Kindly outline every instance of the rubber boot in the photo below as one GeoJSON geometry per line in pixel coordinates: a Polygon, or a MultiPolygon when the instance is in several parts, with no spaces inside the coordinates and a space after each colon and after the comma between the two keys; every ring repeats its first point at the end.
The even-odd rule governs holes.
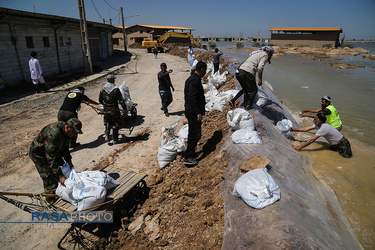
{"type": "Polygon", "coordinates": [[[119,134],[119,129],[115,129],[114,127],[113,132],[113,144],[119,144],[120,142],[118,138],[119,134]]]}
{"type": "Polygon", "coordinates": [[[110,128],[109,123],[107,123],[105,129],[105,142],[110,142],[110,138],[109,135],[110,137],[110,132],[111,126],[110,128]]]}

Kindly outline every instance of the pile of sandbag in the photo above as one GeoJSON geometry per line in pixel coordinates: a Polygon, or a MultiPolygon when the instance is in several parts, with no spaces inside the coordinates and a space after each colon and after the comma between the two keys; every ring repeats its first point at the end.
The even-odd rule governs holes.
{"type": "Polygon", "coordinates": [[[70,202],[72,205],[76,206],[78,211],[85,210],[98,205],[104,202],[106,197],[107,191],[119,185],[119,183],[111,177],[105,173],[101,171],[86,171],[77,173],[74,168],[70,168],[69,164],[65,163],[61,168],[64,175],[67,179],[65,181],[64,186],[59,183],[55,193],[61,198],[66,201],[70,202]]]}
{"type": "Polygon", "coordinates": [[[228,111],[227,116],[227,121],[234,131],[231,138],[234,143],[245,143],[258,144],[262,144],[262,140],[259,137],[258,133],[255,129],[254,121],[252,117],[249,112],[241,108],[236,108],[238,109],[228,111]]]}

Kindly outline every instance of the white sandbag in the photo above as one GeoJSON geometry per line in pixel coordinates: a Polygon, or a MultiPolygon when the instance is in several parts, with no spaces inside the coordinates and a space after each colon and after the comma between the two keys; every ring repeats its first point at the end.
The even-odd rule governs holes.
{"type": "Polygon", "coordinates": [[[210,83],[214,85],[216,89],[217,89],[225,83],[227,79],[226,76],[228,73],[229,72],[225,71],[220,75],[220,72],[218,71],[215,73],[214,74],[212,70],[212,72],[208,78],[207,78],[210,85],[210,83]]]}
{"type": "Polygon", "coordinates": [[[78,173],[77,173],[80,177],[85,176],[83,177],[91,179],[94,182],[104,187],[107,191],[119,185],[120,183],[115,180],[110,176],[106,173],[101,171],[86,171],[78,173]]]}
{"type": "Polygon", "coordinates": [[[232,141],[237,144],[245,144],[243,143],[252,144],[262,144],[262,140],[259,137],[259,135],[257,131],[253,131],[246,129],[238,129],[240,130],[235,131],[231,136],[232,141]]]}
{"type": "Polygon", "coordinates": [[[244,109],[240,108],[236,108],[238,109],[228,111],[227,116],[227,121],[229,125],[230,126],[235,130],[243,129],[254,130],[255,130],[254,120],[253,119],[249,112],[244,109]]]}
{"type": "Polygon", "coordinates": [[[258,90],[254,100],[254,104],[255,104],[260,107],[264,107],[267,103],[268,101],[268,97],[265,92],[258,88],[258,90]]]}
{"type": "Polygon", "coordinates": [[[210,90],[205,93],[205,99],[206,103],[210,101],[211,97],[219,95],[219,93],[215,86],[211,83],[208,83],[207,85],[210,90]]]}
{"type": "Polygon", "coordinates": [[[210,100],[205,106],[205,109],[206,111],[217,110],[221,112],[226,108],[228,101],[229,101],[227,96],[221,97],[223,96],[212,96],[211,95],[210,100]]]}
{"type": "Polygon", "coordinates": [[[283,119],[283,120],[277,122],[276,127],[279,132],[283,134],[288,138],[292,135],[290,135],[290,130],[288,129],[293,128],[293,125],[291,121],[287,119],[283,119]]]}
{"type": "Polygon", "coordinates": [[[245,203],[254,208],[261,209],[268,205],[272,204],[280,199],[281,193],[279,187],[273,178],[268,173],[266,168],[258,169],[252,170],[248,172],[237,180],[234,186],[233,194],[237,197],[241,197],[245,203]]]}
{"type": "Polygon", "coordinates": [[[158,162],[160,167],[162,168],[166,166],[172,161],[175,159],[176,155],[180,152],[186,151],[186,147],[185,144],[184,139],[180,138],[176,138],[171,140],[163,146],[159,147],[158,154],[158,162]]]}
{"type": "MultiPolygon", "coordinates": [[[[122,85],[119,88],[126,105],[128,111],[132,107],[134,103],[131,99],[129,89],[124,81],[122,85]]],[[[120,110],[123,110],[122,106],[120,104],[119,106],[120,110]]]]}
{"type": "Polygon", "coordinates": [[[175,129],[177,126],[181,118],[179,117],[177,120],[168,126],[161,129],[161,135],[159,139],[159,146],[163,146],[175,137],[175,129]]]}
{"type": "Polygon", "coordinates": [[[70,168],[68,164],[63,164],[62,171],[66,178],[67,178],[64,183],[65,187],[59,183],[55,193],[60,197],[66,201],[70,202],[72,205],[77,206],[78,211],[86,209],[103,203],[106,197],[106,191],[105,187],[100,185],[90,178],[84,174],[76,173],[75,168],[70,168]]]}
{"type": "Polygon", "coordinates": [[[188,128],[189,128],[188,124],[185,124],[179,131],[177,135],[180,138],[184,139],[186,142],[188,138],[188,128]]]}
{"type": "Polygon", "coordinates": [[[214,67],[213,62],[207,62],[207,68],[206,73],[213,72],[214,71],[214,67]]]}
{"type": "Polygon", "coordinates": [[[230,98],[232,98],[237,95],[237,93],[240,91],[238,90],[229,90],[227,91],[219,93],[223,96],[226,95],[230,96],[230,98]]]}

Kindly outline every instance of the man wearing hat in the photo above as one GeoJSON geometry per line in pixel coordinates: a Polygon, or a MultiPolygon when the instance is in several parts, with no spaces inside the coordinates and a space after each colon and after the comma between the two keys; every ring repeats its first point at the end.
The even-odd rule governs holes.
{"type": "MultiPolygon", "coordinates": [[[[85,95],[84,94],[85,88],[80,86],[79,86],[69,92],[65,98],[63,103],[59,111],[58,112],[58,121],[62,121],[67,122],[69,119],[74,118],[78,118],[78,114],[77,112],[81,107],[81,103],[98,105],[99,103],[95,101],[92,100],[85,95]]],[[[74,147],[80,144],[76,143],[77,137],[72,137],[70,140],[70,147],[74,147]]]]}
{"type": "Polygon", "coordinates": [[[314,118],[315,115],[311,115],[305,113],[307,112],[314,113],[320,113],[320,112],[324,114],[327,120],[327,123],[338,130],[339,132],[342,128],[342,122],[337,111],[333,105],[331,105],[331,97],[327,96],[323,96],[322,98],[321,105],[321,109],[311,110],[302,110],[300,116],[303,117],[309,117],[314,118]]]}
{"type": "Polygon", "coordinates": [[[326,123],[326,116],[320,113],[314,116],[314,125],[312,126],[301,128],[294,128],[296,129],[291,128],[290,131],[297,132],[306,132],[317,128],[317,133],[311,138],[306,142],[299,146],[294,148],[297,152],[298,151],[309,145],[322,136],[327,140],[330,145],[330,150],[337,151],[343,157],[348,158],[352,158],[352,153],[350,144],[348,140],[336,129],[330,125],[326,123]]]}
{"type": "Polygon", "coordinates": [[[243,105],[246,110],[250,110],[254,102],[255,97],[257,92],[257,83],[260,87],[262,84],[262,76],[265,64],[267,63],[271,63],[271,59],[274,52],[274,49],[270,46],[265,46],[260,49],[252,52],[247,60],[241,64],[236,72],[236,78],[239,82],[242,88],[239,92],[233,99],[229,101],[230,106],[235,108],[235,103],[238,98],[244,93],[244,100],[243,105]],[[256,75],[258,72],[258,80],[256,84],[256,75]]]}
{"type": "Polygon", "coordinates": [[[49,124],[42,129],[32,142],[29,151],[29,155],[40,175],[43,181],[44,188],[46,193],[53,194],[58,185],[59,181],[63,186],[66,179],[60,168],[66,161],[73,168],[72,159],[69,150],[69,139],[78,134],[82,134],[81,130],[82,126],[81,122],[77,118],[73,118],[65,122],[60,121],[49,124]]]}
{"type": "Polygon", "coordinates": [[[103,105],[104,109],[104,115],[105,137],[105,141],[110,142],[109,136],[111,128],[113,128],[113,143],[116,144],[120,142],[118,138],[119,134],[119,130],[121,125],[121,116],[119,108],[119,103],[126,112],[127,108],[119,87],[115,83],[115,78],[111,73],[107,77],[107,83],[102,87],[104,88],[100,91],[99,98],[99,102],[103,105]]]}

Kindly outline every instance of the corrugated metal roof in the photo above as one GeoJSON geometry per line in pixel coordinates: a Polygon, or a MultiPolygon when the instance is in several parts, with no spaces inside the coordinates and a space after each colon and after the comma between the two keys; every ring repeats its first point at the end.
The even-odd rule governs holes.
{"type": "Polygon", "coordinates": [[[342,31],[341,27],[276,27],[268,30],[271,31],[337,31],[342,32],[342,31]]]}
{"type": "Polygon", "coordinates": [[[130,27],[139,26],[150,28],[159,29],[178,30],[195,30],[195,29],[183,27],[173,26],[168,26],[152,25],[144,25],[138,24],[130,27]]]}

